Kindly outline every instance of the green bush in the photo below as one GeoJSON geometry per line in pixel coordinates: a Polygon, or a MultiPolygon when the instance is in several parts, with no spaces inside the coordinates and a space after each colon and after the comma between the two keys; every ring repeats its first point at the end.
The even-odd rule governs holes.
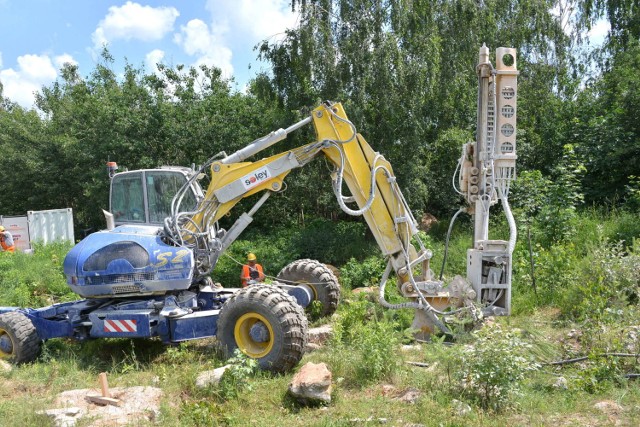
{"type": "Polygon", "coordinates": [[[291,244],[299,254],[299,258],[308,258],[335,265],[341,265],[351,258],[363,259],[374,251],[370,241],[367,237],[367,227],[364,220],[354,221],[331,221],[324,219],[318,218],[313,220],[293,234],[291,244]]]}
{"type": "Polygon", "coordinates": [[[378,305],[363,298],[356,301],[350,302],[339,309],[339,315],[334,325],[334,333],[331,340],[331,350],[327,359],[335,376],[343,378],[346,386],[361,387],[390,377],[398,368],[395,352],[396,347],[400,341],[401,335],[398,331],[398,326],[395,322],[387,320],[377,312],[378,305]]]}
{"type": "Polygon", "coordinates": [[[605,241],[590,254],[588,258],[583,261],[584,267],[581,275],[567,292],[561,307],[565,314],[580,320],[602,320],[606,318],[611,309],[622,308],[631,303],[636,304],[640,296],[640,244],[636,243],[626,251],[622,243],[609,244],[605,241]]]}
{"type": "Polygon", "coordinates": [[[497,325],[492,327],[486,327],[474,333],[475,340],[464,348],[458,356],[459,369],[454,373],[459,383],[459,392],[469,400],[474,402],[484,409],[499,411],[508,407],[512,397],[521,390],[521,382],[529,372],[537,370],[540,366],[533,359],[530,353],[532,346],[526,342],[514,331],[504,330],[497,325]]]}
{"type": "Polygon", "coordinates": [[[219,384],[219,395],[221,399],[226,400],[232,399],[237,397],[244,392],[249,392],[253,389],[249,380],[258,370],[258,364],[256,359],[247,358],[239,349],[236,349],[233,356],[226,363],[231,366],[224,372],[219,384]]]}
{"type": "Polygon", "coordinates": [[[351,258],[340,270],[340,285],[346,290],[362,287],[376,286],[380,283],[386,264],[385,260],[380,256],[371,256],[361,261],[351,258]]]}
{"type": "Polygon", "coordinates": [[[631,211],[636,212],[640,212],[640,176],[631,175],[629,178],[629,183],[626,187],[626,194],[627,196],[626,201],[626,205],[631,211]]]}
{"type": "Polygon", "coordinates": [[[339,222],[320,219],[313,219],[304,227],[292,223],[288,228],[282,228],[270,233],[262,233],[249,229],[242,234],[241,239],[236,240],[220,258],[212,275],[215,281],[219,282],[226,287],[237,287],[241,285],[239,279],[241,266],[246,260],[247,253],[252,252],[256,254],[259,262],[263,267],[267,278],[276,276],[281,269],[293,261],[305,258],[314,259],[324,263],[340,266],[352,258],[362,260],[378,252],[376,245],[366,237],[366,225],[361,222],[339,222]]]}

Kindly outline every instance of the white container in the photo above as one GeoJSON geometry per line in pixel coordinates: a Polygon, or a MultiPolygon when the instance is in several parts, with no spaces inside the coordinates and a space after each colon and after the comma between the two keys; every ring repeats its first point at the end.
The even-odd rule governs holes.
{"type": "Polygon", "coordinates": [[[46,244],[58,241],[65,241],[74,242],[74,235],[73,216],[71,207],[63,209],[58,209],[39,211],[27,211],[30,242],[46,244]]]}

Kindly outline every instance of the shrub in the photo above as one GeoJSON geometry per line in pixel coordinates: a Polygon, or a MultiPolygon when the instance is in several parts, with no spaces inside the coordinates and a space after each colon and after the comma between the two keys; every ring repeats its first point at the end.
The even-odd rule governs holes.
{"type": "Polygon", "coordinates": [[[351,258],[340,270],[340,284],[345,290],[354,289],[360,287],[377,286],[381,280],[386,264],[385,260],[380,256],[371,256],[361,261],[351,258]]]}
{"type": "Polygon", "coordinates": [[[520,391],[520,383],[528,372],[536,370],[540,367],[529,354],[532,346],[524,341],[514,331],[506,331],[498,326],[484,328],[474,333],[475,341],[463,349],[459,357],[459,369],[455,374],[459,382],[460,391],[464,396],[480,405],[484,409],[501,410],[508,406],[511,397],[520,391]]]}
{"type": "Polygon", "coordinates": [[[328,357],[328,361],[331,366],[335,376],[344,378],[345,385],[361,387],[389,377],[399,368],[396,361],[395,348],[401,339],[395,322],[386,320],[379,316],[376,310],[379,306],[364,299],[362,299],[341,307],[338,318],[334,325],[334,333],[332,337],[332,350],[328,357]]]}
{"type": "Polygon", "coordinates": [[[233,356],[227,362],[230,366],[224,373],[219,384],[219,396],[224,400],[226,400],[238,397],[243,392],[249,392],[253,389],[249,380],[258,370],[258,364],[256,359],[252,359],[243,354],[239,349],[236,349],[233,356]]]}
{"type": "Polygon", "coordinates": [[[316,259],[322,262],[340,265],[353,257],[362,259],[372,252],[372,246],[367,238],[367,225],[362,221],[333,221],[317,218],[304,227],[299,229],[292,237],[291,244],[299,254],[299,258],[305,258],[316,259]]]}
{"type": "Polygon", "coordinates": [[[640,176],[631,175],[629,178],[629,184],[625,186],[626,188],[627,199],[626,200],[626,206],[631,210],[636,212],[640,211],[640,176]]]}
{"type": "Polygon", "coordinates": [[[610,244],[605,241],[593,251],[586,261],[582,275],[570,289],[562,304],[563,313],[582,319],[601,320],[606,318],[611,308],[618,308],[623,307],[630,303],[637,303],[640,296],[640,246],[637,242],[625,252],[622,242],[610,244]]]}

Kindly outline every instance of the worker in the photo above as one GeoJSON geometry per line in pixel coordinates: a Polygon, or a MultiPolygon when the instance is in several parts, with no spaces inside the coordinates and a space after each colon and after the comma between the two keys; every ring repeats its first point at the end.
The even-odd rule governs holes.
{"type": "Polygon", "coordinates": [[[257,260],[256,255],[250,252],[247,257],[247,264],[243,265],[241,275],[241,283],[243,288],[248,286],[252,282],[262,282],[264,279],[265,275],[264,275],[262,266],[256,262],[257,260]]]}
{"type": "Polygon", "coordinates": [[[15,252],[15,247],[12,235],[4,226],[0,225],[0,246],[2,247],[2,251],[7,252],[15,252]]]}

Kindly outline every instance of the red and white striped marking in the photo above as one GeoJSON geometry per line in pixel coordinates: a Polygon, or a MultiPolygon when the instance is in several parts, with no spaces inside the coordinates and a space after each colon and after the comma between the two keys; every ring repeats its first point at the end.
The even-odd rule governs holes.
{"type": "Polygon", "coordinates": [[[119,320],[104,320],[104,332],[127,333],[133,332],[137,332],[137,320],[127,319],[123,319],[119,320]]]}

